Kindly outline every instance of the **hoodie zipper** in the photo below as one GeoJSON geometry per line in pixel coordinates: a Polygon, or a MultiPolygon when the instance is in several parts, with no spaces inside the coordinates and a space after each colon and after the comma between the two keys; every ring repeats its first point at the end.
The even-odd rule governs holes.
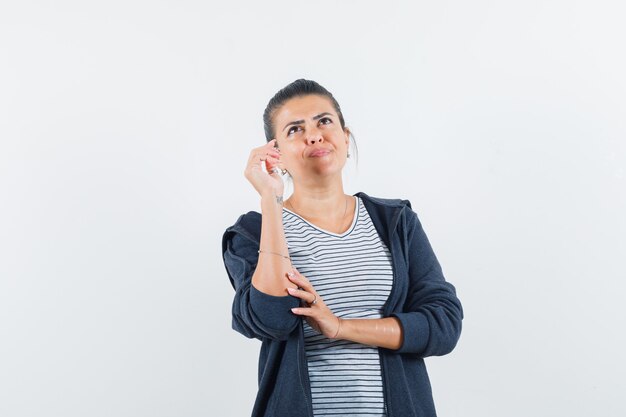
{"type": "MultiPolygon", "coordinates": [[[[388,382],[389,378],[388,378],[386,362],[387,355],[381,352],[379,347],[380,364],[381,366],[384,391],[385,401],[385,407],[386,417],[392,417],[392,414],[388,405],[390,396],[389,391],[390,390],[388,382]]],[[[389,300],[395,287],[396,279],[396,272],[395,263],[392,255],[392,288],[389,296],[389,300]]],[[[388,312],[384,312],[385,317],[388,312]]]]}
{"type": "MultiPolygon", "coordinates": [[[[389,234],[389,250],[391,255],[392,275],[392,287],[386,303],[383,308],[383,316],[386,317],[389,312],[389,302],[397,289],[396,280],[397,282],[397,275],[396,258],[394,257],[392,245],[393,243],[393,237],[395,234],[400,216],[404,207],[402,207],[393,219],[393,226],[391,231],[389,234]]],[[[393,413],[392,413],[388,403],[390,396],[389,392],[390,388],[388,382],[388,373],[386,363],[387,355],[380,352],[379,348],[379,354],[381,361],[381,366],[385,399],[385,407],[386,417],[393,417],[393,413]]]]}

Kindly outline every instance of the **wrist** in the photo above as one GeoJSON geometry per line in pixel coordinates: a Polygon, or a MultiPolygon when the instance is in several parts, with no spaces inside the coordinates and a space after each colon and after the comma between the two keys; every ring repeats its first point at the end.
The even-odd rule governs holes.
{"type": "Polygon", "coordinates": [[[338,325],[336,333],[332,338],[333,339],[341,339],[340,333],[341,331],[342,323],[344,320],[338,317],[337,316],[338,324],[338,325]]]}
{"type": "Polygon", "coordinates": [[[265,191],[261,194],[261,198],[262,202],[267,201],[269,201],[273,203],[280,203],[282,206],[283,200],[283,192],[282,190],[274,189],[270,189],[265,191]]]}
{"type": "Polygon", "coordinates": [[[260,204],[262,214],[266,214],[270,215],[273,213],[277,215],[282,215],[283,207],[284,207],[282,194],[275,193],[271,192],[263,193],[260,204]]]}

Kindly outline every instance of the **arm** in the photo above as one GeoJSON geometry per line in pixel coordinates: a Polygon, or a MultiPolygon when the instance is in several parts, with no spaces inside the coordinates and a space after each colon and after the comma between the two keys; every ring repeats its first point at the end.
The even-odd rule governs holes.
{"type": "Polygon", "coordinates": [[[409,290],[402,312],[391,314],[399,320],[403,328],[404,340],[398,352],[417,354],[422,357],[443,355],[452,351],[456,345],[462,329],[463,310],[460,301],[457,297],[455,287],[445,280],[440,264],[437,259],[416,213],[407,207],[405,213],[405,226],[408,232],[409,284],[409,290]]]}
{"type": "Polygon", "coordinates": [[[376,346],[394,350],[399,349],[402,345],[403,337],[402,328],[398,319],[394,317],[389,317],[378,319],[339,319],[339,330],[336,338],[347,340],[363,344],[376,346]]]}
{"type": "MultiPolygon", "coordinates": [[[[259,245],[256,240],[242,225],[246,220],[244,215],[223,234],[222,246],[224,263],[235,292],[232,307],[232,328],[250,338],[270,338],[284,341],[298,324],[298,318],[290,313],[290,308],[297,306],[300,300],[289,296],[285,289],[287,285],[293,286],[280,271],[290,269],[291,265],[289,260],[273,254],[258,253],[259,245]]],[[[261,201],[262,210],[260,246],[263,251],[286,253],[287,249],[282,223],[282,201],[274,195],[266,194],[261,201]]]]}
{"type": "Polygon", "coordinates": [[[289,288],[288,293],[308,303],[310,307],[296,307],[291,309],[295,315],[305,316],[309,324],[316,330],[331,339],[343,339],[367,345],[371,345],[391,349],[397,349],[402,346],[403,336],[402,326],[397,318],[391,317],[376,319],[343,319],[336,316],[326,305],[307,278],[294,268],[294,273],[287,275],[290,280],[303,290],[289,288]]]}
{"type": "Polygon", "coordinates": [[[292,269],[291,261],[277,254],[289,255],[282,220],[283,197],[273,191],[263,194],[261,200],[262,222],[260,242],[260,250],[258,263],[252,278],[252,285],[261,292],[274,296],[288,296],[287,287],[296,288],[286,277],[286,273],[292,269]]]}

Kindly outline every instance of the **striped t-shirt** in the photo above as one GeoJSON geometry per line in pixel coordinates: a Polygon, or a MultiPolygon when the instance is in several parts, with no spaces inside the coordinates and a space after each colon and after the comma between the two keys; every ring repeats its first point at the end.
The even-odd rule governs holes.
{"type": "MultiPolygon", "coordinates": [[[[379,236],[360,198],[356,196],[354,219],[348,230],[341,234],[332,233],[315,226],[288,209],[283,208],[283,225],[292,263],[312,284],[319,295],[334,314],[341,318],[381,318],[382,308],[387,299],[392,286],[391,254],[379,236]]],[[[379,352],[377,347],[356,343],[346,340],[330,340],[314,330],[303,317],[305,348],[308,364],[314,416],[329,415],[359,417],[386,416],[379,352]]]]}

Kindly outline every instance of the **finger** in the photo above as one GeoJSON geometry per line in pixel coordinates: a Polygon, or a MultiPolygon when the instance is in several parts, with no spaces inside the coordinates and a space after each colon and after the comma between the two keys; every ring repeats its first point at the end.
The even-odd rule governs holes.
{"type": "Polygon", "coordinates": [[[276,139],[273,139],[267,142],[263,145],[252,149],[252,152],[264,152],[268,150],[268,148],[274,148],[276,145],[276,139]]]}
{"type": "Polygon", "coordinates": [[[304,281],[309,282],[309,279],[303,275],[302,274],[296,267],[292,265],[292,269],[291,271],[295,276],[304,281]]]}
{"type": "Polygon", "coordinates": [[[269,152],[270,151],[277,152],[278,150],[275,140],[271,140],[273,141],[268,142],[264,145],[254,149],[252,150],[261,153],[269,152]]]}
{"type": "Polygon", "coordinates": [[[303,278],[303,276],[294,272],[288,272],[287,275],[290,280],[295,283],[301,286],[303,286],[299,284],[303,284],[307,283],[303,278]]]}
{"type": "Polygon", "coordinates": [[[257,154],[254,158],[256,159],[251,159],[250,162],[255,163],[261,163],[267,161],[268,161],[274,165],[279,163],[280,161],[280,155],[274,154],[276,153],[267,152],[265,153],[261,153],[257,154]]]}
{"type": "Polygon", "coordinates": [[[311,317],[315,316],[317,313],[315,310],[309,307],[295,307],[297,308],[292,308],[291,310],[294,314],[311,317]]]}
{"type": "Polygon", "coordinates": [[[302,274],[294,267],[293,269],[294,273],[295,276],[299,277],[302,281],[307,283],[310,284],[310,282],[306,276],[302,274]]]}
{"type": "Polygon", "coordinates": [[[264,153],[262,154],[256,154],[251,156],[248,162],[248,167],[257,167],[262,168],[264,165],[266,169],[269,172],[280,163],[280,159],[277,156],[271,155],[268,153],[264,153]]]}
{"type": "Polygon", "coordinates": [[[265,152],[257,152],[251,155],[250,159],[248,160],[252,161],[259,160],[264,160],[270,158],[278,159],[281,156],[275,152],[267,151],[265,152]]]}
{"type": "Polygon", "coordinates": [[[270,153],[279,155],[280,154],[280,150],[277,148],[273,146],[268,146],[270,147],[265,147],[259,150],[260,153],[270,153]]]}
{"type": "Polygon", "coordinates": [[[278,157],[280,153],[277,148],[271,147],[269,143],[268,144],[257,148],[252,149],[249,156],[249,162],[258,161],[259,159],[263,159],[269,154],[278,157]]]}
{"type": "Polygon", "coordinates": [[[301,299],[309,304],[318,298],[315,295],[305,291],[289,287],[288,286],[287,290],[291,295],[301,299]]]}
{"type": "Polygon", "coordinates": [[[269,170],[268,169],[268,173],[276,178],[281,179],[282,177],[280,168],[276,166],[275,166],[269,170]]]}
{"type": "Polygon", "coordinates": [[[292,274],[288,273],[287,274],[288,279],[304,289],[305,290],[312,293],[316,293],[310,282],[302,275],[296,272],[292,274]]]}
{"type": "Polygon", "coordinates": [[[273,164],[277,164],[280,162],[280,158],[279,157],[274,155],[268,154],[267,156],[266,154],[265,160],[268,161],[273,164]]]}
{"type": "Polygon", "coordinates": [[[269,147],[271,147],[270,148],[280,152],[280,148],[279,150],[277,139],[272,139],[265,145],[269,147]]]}
{"type": "Polygon", "coordinates": [[[280,169],[278,165],[279,165],[280,161],[277,160],[270,157],[268,157],[268,158],[265,162],[265,166],[266,170],[270,175],[274,174],[278,174],[280,173],[280,169]]]}

